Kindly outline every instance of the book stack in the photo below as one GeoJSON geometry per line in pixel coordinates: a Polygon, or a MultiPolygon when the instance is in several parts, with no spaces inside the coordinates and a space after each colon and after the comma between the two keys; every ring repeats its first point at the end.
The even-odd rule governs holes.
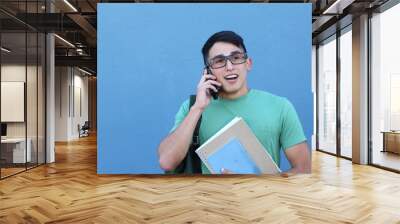
{"type": "Polygon", "coordinates": [[[236,174],[276,174],[281,172],[281,171],[268,152],[260,142],[243,119],[239,117],[235,117],[235,118],[209,139],[195,151],[212,174],[220,174],[223,168],[231,173],[236,174]]]}

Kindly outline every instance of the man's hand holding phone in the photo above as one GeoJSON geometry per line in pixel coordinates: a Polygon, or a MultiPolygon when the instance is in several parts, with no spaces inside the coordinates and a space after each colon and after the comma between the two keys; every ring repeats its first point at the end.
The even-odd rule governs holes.
{"type": "Polygon", "coordinates": [[[207,69],[203,69],[203,74],[198,84],[197,89],[196,101],[194,105],[194,107],[196,107],[202,110],[203,110],[207,107],[211,100],[211,91],[218,92],[218,89],[221,88],[222,84],[217,81],[215,76],[207,72],[207,69]]]}

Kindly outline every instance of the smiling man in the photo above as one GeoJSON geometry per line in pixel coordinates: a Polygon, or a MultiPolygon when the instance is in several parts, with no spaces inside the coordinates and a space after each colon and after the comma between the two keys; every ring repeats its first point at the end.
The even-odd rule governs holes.
{"type": "MultiPolygon", "coordinates": [[[[195,102],[192,107],[187,99],[181,106],[175,118],[175,124],[170,133],[160,144],[158,149],[160,166],[166,171],[173,171],[184,161],[192,141],[194,131],[197,123],[202,116],[199,132],[200,145],[206,141],[235,117],[242,117],[278,165],[280,161],[280,149],[284,151],[292,167],[289,173],[311,173],[310,155],[301,123],[293,106],[286,98],[280,97],[264,91],[248,88],[247,76],[252,67],[252,60],[248,55],[242,38],[237,34],[231,31],[221,31],[213,35],[207,40],[202,49],[205,66],[203,73],[197,87],[197,93],[195,102]],[[218,98],[214,100],[211,96],[213,92],[218,93],[218,98]]],[[[201,169],[202,173],[210,173],[203,163],[201,169]]]]}

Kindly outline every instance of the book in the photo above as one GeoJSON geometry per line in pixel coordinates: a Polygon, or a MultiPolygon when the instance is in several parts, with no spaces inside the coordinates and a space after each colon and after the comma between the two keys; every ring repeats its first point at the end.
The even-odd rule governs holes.
{"type": "Polygon", "coordinates": [[[222,168],[226,169],[235,174],[276,174],[281,172],[281,171],[268,152],[260,142],[243,119],[239,117],[236,117],[210,138],[195,151],[212,174],[220,174],[222,168]]]}

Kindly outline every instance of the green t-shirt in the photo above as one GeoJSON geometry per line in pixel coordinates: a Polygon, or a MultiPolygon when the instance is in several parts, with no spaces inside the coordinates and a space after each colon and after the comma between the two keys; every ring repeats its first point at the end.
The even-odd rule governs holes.
{"type": "MultiPolygon", "coordinates": [[[[199,132],[200,144],[205,142],[234,118],[237,117],[242,117],[262,144],[267,150],[277,164],[280,165],[280,149],[286,150],[292,146],[302,142],[306,140],[301,123],[293,106],[286,98],[280,97],[264,91],[256,90],[252,89],[245,95],[233,100],[224,99],[212,100],[205,110],[203,111],[201,124],[199,132]]],[[[189,100],[186,100],[181,106],[175,117],[175,124],[171,131],[174,131],[181,123],[189,112],[189,100]]],[[[202,173],[210,173],[206,166],[202,163],[202,173]]]]}

